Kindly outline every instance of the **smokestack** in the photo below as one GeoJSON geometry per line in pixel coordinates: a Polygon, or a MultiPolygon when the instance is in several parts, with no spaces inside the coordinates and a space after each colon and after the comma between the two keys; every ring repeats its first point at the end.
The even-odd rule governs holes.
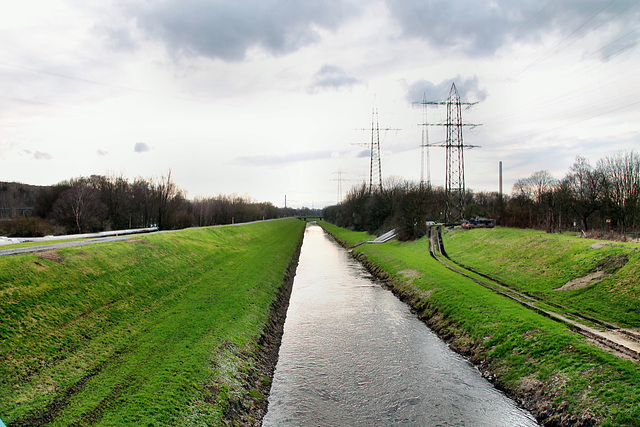
{"type": "Polygon", "coordinates": [[[499,197],[502,198],[503,192],[503,178],[502,165],[502,161],[499,161],[499,197]]]}

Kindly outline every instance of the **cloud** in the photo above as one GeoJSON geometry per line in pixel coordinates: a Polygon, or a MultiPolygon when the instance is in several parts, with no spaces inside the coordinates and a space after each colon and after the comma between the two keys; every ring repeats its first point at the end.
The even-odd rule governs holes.
{"type": "Polygon", "coordinates": [[[37,160],[51,160],[53,157],[50,153],[40,152],[41,151],[37,151],[33,153],[33,158],[37,160]]]}
{"type": "MultiPolygon", "coordinates": [[[[273,0],[250,0],[238,1],[216,0],[194,0],[187,2],[180,0],[166,0],[150,2],[138,2],[129,12],[135,16],[138,28],[150,38],[162,41],[172,53],[190,56],[202,56],[230,61],[243,60],[248,50],[258,47],[273,55],[280,55],[296,51],[300,48],[316,42],[320,39],[318,29],[334,30],[351,17],[360,13],[361,8],[357,6],[358,0],[303,1],[273,0]]],[[[126,41],[122,34],[116,33],[119,42],[126,41]]]]}
{"type": "Polygon", "coordinates": [[[47,153],[39,151],[32,152],[31,150],[26,150],[26,149],[22,151],[26,154],[27,154],[36,160],[49,160],[53,159],[53,156],[49,153],[47,153]]]}
{"type": "Polygon", "coordinates": [[[433,46],[442,50],[449,49],[472,56],[490,56],[503,46],[513,41],[538,43],[547,34],[555,32],[568,37],[578,38],[590,31],[601,29],[608,35],[601,40],[603,45],[617,38],[637,25],[640,13],[630,0],[619,1],[608,5],[596,0],[571,0],[556,2],[550,2],[542,6],[538,0],[496,0],[492,1],[460,0],[453,1],[445,0],[385,0],[393,19],[400,24],[401,30],[405,36],[427,40],[433,46]]]}
{"type": "Polygon", "coordinates": [[[440,101],[448,98],[452,83],[455,83],[457,91],[462,100],[470,102],[481,102],[486,99],[487,93],[485,89],[480,88],[477,75],[464,79],[459,75],[454,78],[444,80],[437,84],[431,82],[427,80],[421,79],[408,85],[406,97],[407,101],[412,102],[422,102],[425,93],[428,101],[440,101]]]}
{"type": "Polygon", "coordinates": [[[145,143],[143,142],[139,142],[134,145],[134,152],[138,153],[142,153],[150,151],[150,147],[145,143]]]}
{"type": "Polygon", "coordinates": [[[282,165],[306,161],[313,161],[317,160],[330,159],[336,152],[326,151],[315,151],[313,152],[304,152],[292,153],[280,156],[260,155],[262,156],[245,156],[237,157],[234,161],[234,163],[248,166],[265,166],[282,165]]]}
{"type": "Polygon", "coordinates": [[[310,88],[311,92],[320,89],[338,89],[344,87],[349,87],[361,83],[361,80],[349,75],[340,67],[333,65],[325,64],[314,76],[314,81],[310,88]]]}

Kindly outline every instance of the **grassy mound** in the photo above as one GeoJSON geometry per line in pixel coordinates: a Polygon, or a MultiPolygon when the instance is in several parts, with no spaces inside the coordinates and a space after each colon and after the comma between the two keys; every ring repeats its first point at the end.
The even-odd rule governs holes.
{"type": "Polygon", "coordinates": [[[268,386],[269,378],[259,371],[259,338],[268,321],[270,310],[301,240],[305,223],[292,219],[236,226],[216,227],[150,235],[125,241],[78,247],[27,255],[0,257],[0,417],[9,425],[69,425],[73,424],[126,425],[170,425],[217,424],[244,416],[249,406],[263,404],[262,386],[268,386]]]}
{"type": "Polygon", "coordinates": [[[502,280],[517,290],[552,304],[562,305],[570,311],[628,327],[640,327],[640,245],[620,242],[602,242],[597,240],[576,238],[568,235],[550,234],[538,231],[502,228],[491,229],[457,230],[443,235],[445,247],[452,259],[483,273],[502,280]]]}

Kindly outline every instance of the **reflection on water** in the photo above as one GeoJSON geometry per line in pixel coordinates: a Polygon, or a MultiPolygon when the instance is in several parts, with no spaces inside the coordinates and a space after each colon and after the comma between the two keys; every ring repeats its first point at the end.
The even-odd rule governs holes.
{"type": "Polygon", "coordinates": [[[310,225],[306,232],[285,325],[285,329],[269,401],[269,409],[262,423],[266,426],[370,426],[403,424],[424,426],[441,425],[490,426],[537,426],[531,415],[519,408],[480,376],[479,372],[464,359],[455,353],[410,312],[408,307],[380,285],[344,250],[327,237],[318,225],[310,225]]]}

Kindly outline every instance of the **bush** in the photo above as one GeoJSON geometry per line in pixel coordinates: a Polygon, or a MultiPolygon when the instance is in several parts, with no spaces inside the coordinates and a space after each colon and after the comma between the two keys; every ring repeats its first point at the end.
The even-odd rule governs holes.
{"type": "Polygon", "coordinates": [[[48,222],[39,217],[20,217],[0,223],[0,234],[3,234],[9,237],[42,237],[51,234],[52,228],[48,222]]]}

